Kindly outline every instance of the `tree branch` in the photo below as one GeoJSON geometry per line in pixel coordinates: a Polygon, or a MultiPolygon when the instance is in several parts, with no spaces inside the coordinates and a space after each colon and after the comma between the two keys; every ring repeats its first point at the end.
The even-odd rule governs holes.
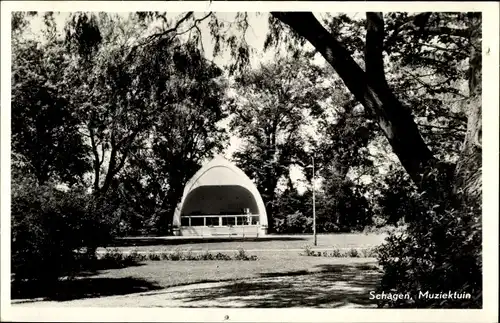
{"type": "MultiPolygon", "coordinates": [[[[446,88],[440,87],[442,88],[436,88],[439,86],[448,82],[451,78],[451,77],[441,82],[434,84],[430,84],[423,81],[417,76],[412,74],[411,72],[403,72],[407,75],[411,76],[418,83],[422,85],[422,86],[417,88],[413,88],[413,90],[417,90],[423,88],[427,89],[427,90],[435,92],[440,91],[442,91],[446,88]]],[[[466,98],[466,96],[462,94],[457,92],[452,94],[466,98]]]]}
{"type": "Polygon", "coordinates": [[[384,72],[383,53],[383,46],[385,34],[384,29],[384,23],[383,14],[380,12],[366,12],[366,28],[367,30],[366,35],[365,58],[365,70],[368,77],[373,79],[374,82],[379,82],[385,86],[388,87],[384,72]]]}
{"type": "Polygon", "coordinates": [[[414,182],[422,189],[428,184],[426,175],[437,161],[422,138],[410,112],[396,97],[393,91],[370,78],[366,74],[337,39],[323,27],[312,12],[271,12],[273,16],[290,26],[295,32],[309,41],[322,55],[329,64],[333,67],[349,90],[364,107],[369,114],[376,119],[384,134],[389,141],[393,150],[414,182]]]}
{"type": "Polygon", "coordinates": [[[396,28],[390,37],[386,41],[385,48],[393,46],[401,32],[413,30],[414,31],[418,31],[432,35],[447,35],[457,37],[466,38],[470,38],[470,30],[468,29],[453,28],[441,26],[435,27],[425,27],[430,17],[431,13],[429,12],[424,12],[414,16],[413,19],[396,27],[396,28]]]}
{"type": "MultiPolygon", "coordinates": [[[[138,134],[143,128],[141,127],[137,127],[132,133],[132,134],[125,138],[123,138],[127,140],[127,143],[122,154],[122,156],[119,161],[117,166],[115,162],[116,167],[112,170],[112,176],[115,176],[123,167],[130,152],[132,145],[136,138],[138,134]]],[[[123,141],[120,142],[123,143],[123,141]]],[[[110,171],[109,169],[108,172],[110,171]]]]}
{"type": "Polygon", "coordinates": [[[105,151],[104,147],[105,145],[103,141],[101,144],[101,153],[102,157],[100,162],[99,163],[99,164],[101,167],[104,161],[105,151]]]}
{"type": "Polygon", "coordinates": [[[465,51],[461,51],[460,49],[455,49],[443,47],[431,44],[425,43],[421,45],[439,50],[446,51],[447,51],[455,53],[459,53],[465,55],[465,51]]]}
{"type": "Polygon", "coordinates": [[[470,33],[469,29],[452,28],[448,27],[429,27],[424,29],[424,31],[430,34],[435,35],[446,35],[464,38],[469,38],[470,34],[470,33]]]}
{"type": "Polygon", "coordinates": [[[198,26],[197,25],[198,23],[203,21],[212,15],[212,12],[209,12],[208,14],[201,18],[197,19],[194,20],[193,25],[186,30],[175,34],[174,37],[181,35],[182,35],[191,31],[191,30],[197,28],[201,35],[201,32],[198,26]]]}
{"type": "Polygon", "coordinates": [[[152,39],[161,37],[166,35],[177,30],[183,22],[184,22],[192,16],[194,12],[192,11],[191,11],[187,13],[179,20],[178,20],[174,27],[160,33],[157,33],[152,35],[148,37],[148,39],[152,39]]]}
{"type": "Polygon", "coordinates": [[[148,36],[145,41],[142,42],[133,46],[129,52],[125,57],[123,61],[127,62],[137,50],[139,47],[147,45],[151,43],[155,40],[172,32],[177,30],[180,26],[181,24],[187,20],[194,14],[191,10],[190,12],[186,13],[175,25],[175,26],[171,28],[160,33],[158,33],[148,36]]]}
{"type": "Polygon", "coordinates": [[[432,128],[447,130],[449,130],[457,132],[463,132],[467,131],[465,129],[461,129],[454,127],[439,126],[435,125],[431,125],[427,124],[417,123],[417,125],[421,127],[432,128]]]}

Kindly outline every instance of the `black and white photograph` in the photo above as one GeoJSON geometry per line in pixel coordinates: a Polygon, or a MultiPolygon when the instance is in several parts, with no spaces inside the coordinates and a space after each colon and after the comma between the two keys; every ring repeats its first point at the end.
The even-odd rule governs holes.
{"type": "MultiPolygon", "coordinates": [[[[419,7],[363,4],[330,3],[293,6],[293,2],[230,5],[222,1],[168,4],[113,2],[41,5],[39,1],[21,6],[2,1],[2,308],[32,320],[59,319],[50,309],[80,309],[71,316],[81,320],[95,308],[113,310],[108,318],[126,309],[151,310],[218,310],[198,320],[249,321],[261,309],[291,310],[261,319],[293,321],[299,311],[330,310],[320,321],[336,320],[335,313],[359,313],[339,318],[348,321],[371,309],[365,320],[377,320],[377,314],[403,309],[476,310],[448,317],[442,311],[438,320],[494,321],[498,311],[498,2],[461,5],[451,2],[419,7]]],[[[2,309],[2,320],[15,321],[17,316],[8,316],[2,309]]],[[[181,314],[168,320],[189,320],[181,314]]],[[[320,314],[300,319],[313,321],[320,314]]]]}

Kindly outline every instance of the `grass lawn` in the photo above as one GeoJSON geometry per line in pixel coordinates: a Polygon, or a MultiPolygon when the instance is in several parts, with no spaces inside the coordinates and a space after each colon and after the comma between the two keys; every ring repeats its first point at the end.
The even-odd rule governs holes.
{"type": "Polygon", "coordinates": [[[139,266],[133,266],[125,268],[104,271],[95,278],[131,278],[144,279],[153,283],[160,288],[203,282],[211,282],[263,277],[272,275],[277,276],[301,273],[306,274],[315,273],[321,271],[323,267],[331,265],[362,264],[368,263],[374,266],[377,262],[372,258],[336,258],[300,256],[294,253],[283,252],[270,255],[269,253],[253,253],[258,255],[258,260],[254,261],[148,261],[139,266]]]}
{"type": "MultiPolygon", "coordinates": [[[[226,260],[204,260],[192,261],[150,260],[120,268],[103,268],[90,272],[82,273],[74,280],[60,281],[57,285],[46,288],[31,288],[29,296],[17,292],[14,303],[21,303],[28,299],[37,300],[39,305],[55,303],[67,306],[77,306],[78,302],[90,303],[84,306],[112,306],[107,304],[122,305],[126,302],[138,302],[136,306],[182,306],[185,299],[189,307],[220,306],[228,305],[226,298],[237,300],[230,306],[239,307],[269,307],[305,306],[320,307],[333,307],[345,305],[366,306],[368,293],[375,288],[380,276],[380,271],[374,258],[340,258],[304,256],[300,254],[305,245],[312,245],[312,236],[291,236],[254,240],[231,240],[193,241],[181,244],[182,240],[171,241],[158,239],[137,240],[136,246],[127,245],[131,240],[117,248],[123,251],[168,252],[176,249],[197,251],[208,250],[212,253],[221,252],[233,256],[238,248],[244,248],[249,256],[256,255],[258,260],[252,261],[226,260]],[[186,285],[187,290],[175,296],[169,287],[186,285]],[[192,284],[208,283],[210,282],[225,282],[213,287],[201,287],[192,284]]],[[[383,242],[384,235],[343,234],[341,235],[318,235],[318,248],[365,248],[374,247],[383,242]]]]}
{"type": "Polygon", "coordinates": [[[29,303],[18,302],[14,305],[55,306],[86,306],[111,307],[124,306],[151,307],[321,307],[331,308],[349,306],[360,307],[372,307],[376,305],[368,298],[370,291],[375,289],[380,276],[380,271],[374,258],[336,258],[300,256],[296,253],[282,252],[276,254],[262,253],[257,261],[147,261],[135,266],[118,269],[103,270],[95,275],[81,278],[66,285],[62,284],[59,292],[45,298],[45,302],[29,303]],[[218,284],[200,284],[198,283],[223,282],[218,284]],[[170,289],[166,288],[182,285],[186,286],[170,289]]]}
{"type": "MultiPolygon", "coordinates": [[[[265,238],[253,239],[225,239],[221,238],[215,239],[200,239],[140,238],[121,239],[111,246],[123,251],[129,251],[136,250],[140,252],[165,252],[172,251],[176,249],[191,250],[195,251],[200,250],[233,251],[242,248],[248,251],[255,250],[294,250],[303,249],[305,245],[313,246],[313,239],[312,235],[304,235],[276,236],[270,235],[265,238]]],[[[381,234],[326,234],[317,236],[317,245],[314,249],[330,248],[334,247],[339,248],[368,248],[380,245],[385,240],[385,235],[381,234]]],[[[102,247],[99,251],[103,251],[102,247]]]]}

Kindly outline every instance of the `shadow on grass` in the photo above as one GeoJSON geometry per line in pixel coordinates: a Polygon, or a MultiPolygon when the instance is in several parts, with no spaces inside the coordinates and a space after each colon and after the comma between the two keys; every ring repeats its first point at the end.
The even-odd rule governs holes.
{"type": "Polygon", "coordinates": [[[52,284],[33,282],[13,283],[11,286],[11,299],[25,299],[42,298],[45,300],[63,301],[86,298],[92,298],[105,296],[120,295],[162,289],[155,284],[145,280],[128,277],[129,278],[81,278],[70,280],[59,281],[52,284]]]}
{"type": "Polygon", "coordinates": [[[76,275],[77,278],[90,277],[98,275],[103,271],[110,270],[121,269],[129,267],[133,267],[144,266],[146,263],[136,262],[131,262],[125,261],[121,262],[117,261],[97,261],[99,262],[89,265],[87,265],[80,269],[76,275]]]}
{"type": "Polygon", "coordinates": [[[99,259],[84,264],[81,266],[82,272],[93,272],[97,274],[99,271],[113,269],[119,269],[129,267],[143,266],[144,263],[131,259],[119,259],[121,260],[113,259],[99,259]]]}
{"type": "Polygon", "coordinates": [[[115,279],[107,278],[91,278],[106,270],[118,269],[135,266],[142,266],[145,264],[129,259],[96,259],[92,260],[88,259],[81,259],[75,266],[73,270],[74,278],[64,278],[54,282],[53,280],[13,280],[11,284],[11,295],[12,299],[25,299],[42,298],[48,300],[60,300],[60,301],[84,298],[126,294],[157,289],[157,286],[146,281],[132,278],[115,279]]]}
{"type": "Polygon", "coordinates": [[[306,270],[297,270],[299,271],[285,272],[267,273],[262,273],[261,276],[264,277],[280,277],[293,276],[297,276],[306,275],[310,273],[306,270]]]}
{"type": "Polygon", "coordinates": [[[89,259],[84,258],[77,260],[73,265],[71,271],[75,277],[79,278],[93,276],[97,275],[106,270],[120,269],[129,267],[133,267],[142,266],[146,264],[136,259],[123,257],[120,255],[121,258],[111,258],[89,259]]]}
{"type": "Polygon", "coordinates": [[[193,289],[187,296],[181,295],[176,298],[184,302],[183,307],[201,307],[195,303],[207,301],[211,304],[216,303],[221,305],[216,307],[274,308],[301,307],[324,308],[336,308],[348,305],[356,307],[376,307],[376,302],[369,299],[369,292],[375,290],[381,274],[376,267],[365,265],[323,265],[315,267],[313,272],[298,271],[281,273],[269,273],[261,274],[262,278],[235,282],[213,288],[193,289]]]}
{"type": "Polygon", "coordinates": [[[213,238],[209,237],[205,238],[199,238],[179,237],[174,239],[172,238],[150,237],[138,238],[119,238],[107,245],[107,247],[115,247],[138,246],[151,246],[174,245],[209,243],[234,242],[252,241],[255,242],[282,241],[295,241],[308,240],[307,238],[301,237],[285,237],[273,236],[275,237],[249,238],[236,237],[218,238],[213,238]]]}

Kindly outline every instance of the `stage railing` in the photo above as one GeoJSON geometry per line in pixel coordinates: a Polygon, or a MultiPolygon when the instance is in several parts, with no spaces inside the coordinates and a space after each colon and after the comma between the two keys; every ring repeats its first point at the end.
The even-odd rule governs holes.
{"type": "Polygon", "coordinates": [[[222,215],[209,214],[205,215],[199,215],[181,216],[181,227],[235,227],[254,226],[258,226],[260,223],[258,214],[253,214],[249,215],[243,214],[226,214],[222,215]],[[203,219],[203,222],[198,220],[203,219]]]}

